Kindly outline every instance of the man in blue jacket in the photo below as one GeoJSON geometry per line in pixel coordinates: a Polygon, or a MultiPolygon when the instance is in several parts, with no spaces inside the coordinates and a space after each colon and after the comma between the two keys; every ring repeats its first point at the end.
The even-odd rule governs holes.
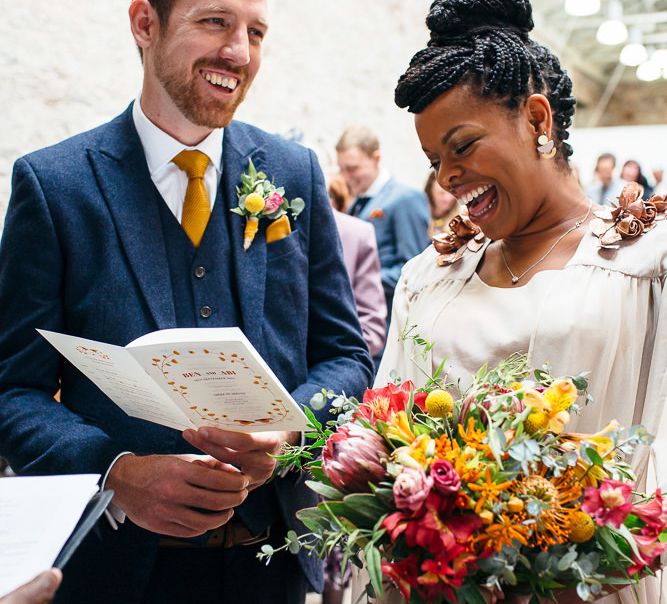
{"type": "Polygon", "coordinates": [[[270,481],[275,465],[271,456],[286,442],[299,442],[299,433],[234,434],[214,429],[183,433],[127,416],[37,334],[37,327],[121,345],[158,328],[240,326],[296,400],[305,405],[322,387],[358,394],[371,382],[371,363],[362,338],[321,171],[312,152],[232,119],[260,66],[262,41],[268,30],[265,0],[133,0],[129,9],[131,27],[145,67],[141,97],[111,123],[17,160],[0,255],[0,453],[19,474],[100,473],[104,488],[114,489],[114,523],[102,523],[69,564],[55,602],[87,603],[304,602],[307,583],[321,588],[320,565],[312,557],[277,556],[268,567],[254,559],[262,543],[281,544],[288,529],[298,530],[294,512],[317,501],[297,473],[270,481]],[[272,234],[263,220],[250,248],[244,252],[244,218],[229,211],[237,205],[235,189],[250,160],[292,198],[303,197],[307,206],[297,221],[272,234]],[[209,454],[195,463],[190,453],[209,454]],[[53,398],[60,388],[60,404],[53,398]]]}
{"type": "Polygon", "coordinates": [[[429,245],[428,229],[429,213],[427,200],[424,192],[407,186],[392,178],[388,172],[381,168],[381,156],[379,139],[372,130],[364,126],[350,126],[341,136],[336,146],[338,164],[342,175],[355,199],[348,210],[350,214],[370,222],[375,228],[381,267],[381,276],[390,318],[394,291],[404,264],[425,249],[429,245]]]}

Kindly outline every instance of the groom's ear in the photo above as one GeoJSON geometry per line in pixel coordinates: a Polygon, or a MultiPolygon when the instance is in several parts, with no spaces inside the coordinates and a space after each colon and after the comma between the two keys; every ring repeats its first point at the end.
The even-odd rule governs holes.
{"type": "Polygon", "coordinates": [[[129,9],[129,15],[132,34],[138,47],[143,63],[143,50],[154,44],[159,32],[159,18],[154,8],[148,0],[132,0],[129,9]]]}

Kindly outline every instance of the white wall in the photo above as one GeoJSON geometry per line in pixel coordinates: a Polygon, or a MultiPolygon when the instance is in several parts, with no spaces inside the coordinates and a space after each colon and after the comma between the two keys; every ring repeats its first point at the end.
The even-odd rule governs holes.
{"type": "MultiPolygon", "coordinates": [[[[274,0],[263,67],[238,117],[273,132],[286,133],[294,128],[303,133],[303,141],[317,150],[325,167],[333,156],[332,149],[341,130],[352,122],[363,122],[375,128],[381,136],[387,165],[398,177],[420,186],[427,175],[427,163],[420,150],[412,126],[412,116],[394,107],[393,91],[397,78],[404,71],[413,53],[424,45],[427,35],[424,20],[431,0],[274,0]]],[[[130,35],[126,16],[129,0],[0,0],[0,108],[0,224],[9,195],[11,168],[16,157],[102,123],[120,112],[140,89],[141,67],[130,35]]]]}

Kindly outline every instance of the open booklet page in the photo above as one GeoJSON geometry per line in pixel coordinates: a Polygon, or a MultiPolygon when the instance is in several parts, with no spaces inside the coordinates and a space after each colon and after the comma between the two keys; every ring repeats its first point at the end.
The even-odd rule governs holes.
{"type": "Polygon", "coordinates": [[[77,524],[88,502],[97,490],[100,475],[70,475],[66,476],[0,478],[0,597],[29,581],[42,571],[50,568],[77,524]]]}
{"type": "Polygon", "coordinates": [[[227,430],[252,432],[271,430],[304,431],[307,423],[305,415],[239,328],[213,328],[209,329],[171,329],[148,334],[131,343],[125,348],[40,330],[41,334],[129,415],[178,429],[193,427],[212,426],[227,430]]]}

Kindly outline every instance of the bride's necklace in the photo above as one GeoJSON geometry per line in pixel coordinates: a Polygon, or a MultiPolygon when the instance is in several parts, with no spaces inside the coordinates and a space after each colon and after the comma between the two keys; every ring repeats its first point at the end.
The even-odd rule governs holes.
{"type": "Polygon", "coordinates": [[[546,259],[561,241],[569,234],[585,223],[589,216],[591,211],[593,202],[592,199],[589,203],[588,209],[584,217],[578,221],[554,242],[544,255],[540,257],[537,261],[532,264],[519,275],[515,275],[511,269],[506,258],[504,250],[504,241],[501,242],[500,247],[501,255],[506,268],[510,275],[512,284],[515,284],[534,268],[546,259]]]}

